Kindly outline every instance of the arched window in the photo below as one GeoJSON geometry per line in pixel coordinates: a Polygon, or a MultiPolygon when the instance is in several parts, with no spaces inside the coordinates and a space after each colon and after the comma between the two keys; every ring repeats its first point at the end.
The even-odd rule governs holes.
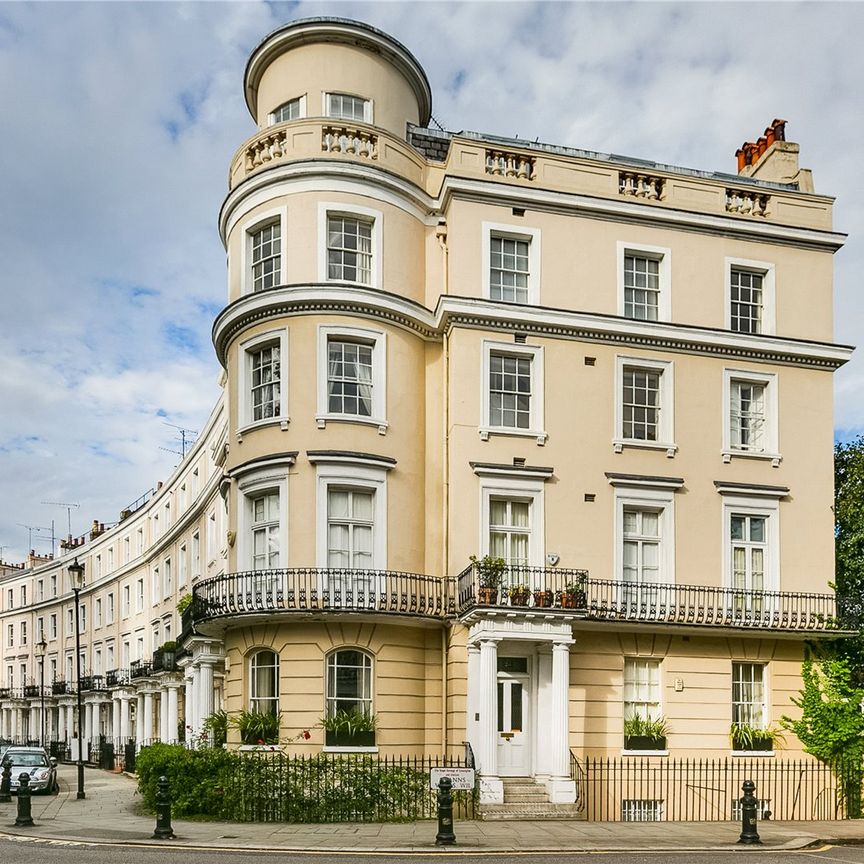
{"type": "Polygon", "coordinates": [[[343,649],[331,653],[327,659],[327,716],[333,716],[340,711],[356,711],[371,717],[373,712],[372,699],[372,658],[364,652],[354,649],[343,649]]]}
{"type": "Polygon", "coordinates": [[[279,713],[279,658],[276,653],[268,650],[261,650],[252,656],[250,662],[250,710],[265,713],[270,713],[275,715],[279,713]]]}

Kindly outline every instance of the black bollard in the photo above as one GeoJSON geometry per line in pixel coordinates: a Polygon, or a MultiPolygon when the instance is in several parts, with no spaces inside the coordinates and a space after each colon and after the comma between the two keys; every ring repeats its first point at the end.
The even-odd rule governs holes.
{"type": "Polygon", "coordinates": [[[755,795],[755,785],[752,780],[745,780],[742,785],[743,795],[740,799],[742,820],[742,828],[738,844],[762,844],[757,829],[757,801],[755,795]]]}
{"type": "Polygon", "coordinates": [[[29,786],[30,778],[28,773],[22,772],[19,776],[19,784],[17,798],[17,817],[14,823],[16,827],[28,827],[34,825],[31,813],[31,791],[29,786]]]}
{"type": "Polygon", "coordinates": [[[2,767],[2,779],[0,779],[0,803],[11,803],[11,775],[12,767],[10,762],[4,760],[2,767]]]}
{"type": "Polygon", "coordinates": [[[153,835],[153,839],[175,839],[175,835],[171,824],[171,802],[167,777],[161,775],[157,782],[156,805],[156,812],[157,816],[156,827],[153,835]]]}
{"type": "Polygon", "coordinates": [[[439,782],[439,786],[437,794],[438,814],[438,831],[435,842],[436,845],[454,845],[456,840],[453,828],[453,811],[452,782],[450,778],[444,776],[439,782]]]}

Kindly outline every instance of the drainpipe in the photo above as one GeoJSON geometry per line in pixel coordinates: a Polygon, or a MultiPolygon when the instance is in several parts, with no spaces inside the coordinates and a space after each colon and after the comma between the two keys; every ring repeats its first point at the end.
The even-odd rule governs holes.
{"type": "MultiPolygon", "coordinates": [[[[449,437],[449,335],[445,328],[443,336],[443,362],[442,413],[443,417],[442,488],[442,571],[445,582],[445,603],[449,603],[449,437]]],[[[447,755],[448,735],[447,721],[448,695],[448,683],[447,627],[445,623],[441,636],[442,690],[441,741],[442,755],[447,755]]],[[[447,230],[446,219],[441,216],[436,229],[436,236],[442,251],[442,296],[447,295],[449,288],[449,252],[447,244],[447,230]]]]}

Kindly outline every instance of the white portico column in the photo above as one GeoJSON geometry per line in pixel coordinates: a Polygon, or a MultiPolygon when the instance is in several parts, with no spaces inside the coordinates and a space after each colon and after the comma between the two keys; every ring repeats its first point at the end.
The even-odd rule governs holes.
{"type": "Polygon", "coordinates": [[[119,716],[118,733],[121,740],[121,744],[125,744],[128,741],[130,732],[130,698],[128,693],[122,692],[119,698],[120,711],[119,716]]]}
{"type": "Polygon", "coordinates": [[[478,734],[479,714],[480,709],[478,695],[478,684],[480,677],[480,659],[481,653],[479,644],[472,643],[467,646],[468,662],[467,667],[468,683],[466,703],[466,734],[476,760],[479,748],[478,734]]]}
{"type": "Polygon", "coordinates": [[[120,719],[121,715],[121,702],[119,696],[112,697],[112,710],[111,737],[116,739],[121,736],[119,731],[121,723],[120,719]]]}
{"type": "Polygon", "coordinates": [[[173,741],[177,740],[178,730],[178,696],[179,682],[171,682],[163,692],[165,703],[166,724],[168,729],[168,736],[167,740],[173,741]]]}
{"type": "Polygon", "coordinates": [[[477,739],[479,747],[476,755],[479,763],[480,781],[480,801],[484,804],[503,803],[503,784],[498,775],[497,745],[498,741],[497,726],[497,639],[480,639],[480,668],[478,694],[478,711],[480,719],[477,725],[477,739]]]}
{"type": "Polygon", "coordinates": [[[67,744],[71,744],[74,734],[74,722],[75,720],[73,706],[70,704],[66,704],[66,718],[65,722],[66,738],[67,744]]]}
{"type": "Polygon", "coordinates": [[[147,741],[152,738],[153,734],[154,713],[153,692],[148,690],[144,692],[143,701],[143,740],[147,741]]]}
{"type": "Polygon", "coordinates": [[[171,739],[168,721],[167,698],[167,688],[163,686],[159,692],[159,734],[160,740],[164,743],[168,743],[171,739]]]}
{"type": "Polygon", "coordinates": [[[184,671],[184,682],[185,686],[184,701],[184,724],[186,728],[186,738],[187,744],[195,739],[197,732],[194,715],[194,685],[193,670],[188,665],[184,671]]]}
{"type": "Polygon", "coordinates": [[[9,713],[10,725],[9,736],[14,742],[17,737],[18,731],[17,717],[18,709],[16,708],[12,708],[9,713]]]}
{"type": "Polygon", "coordinates": [[[136,737],[137,747],[140,748],[144,739],[144,694],[140,692],[137,695],[136,726],[136,737]]]}
{"type": "Polygon", "coordinates": [[[572,640],[561,640],[553,643],[552,650],[552,668],[551,711],[546,727],[550,746],[549,761],[551,777],[545,782],[551,803],[574,803],[576,798],[575,782],[570,778],[569,724],[569,681],[570,647],[572,640]]]}
{"type": "Polygon", "coordinates": [[[199,726],[214,712],[214,694],[213,683],[214,685],[213,662],[209,659],[201,659],[199,667],[198,686],[197,688],[198,704],[197,717],[199,726]]]}
{"type": "Polygon", "coordinates": [[[88,702],[84,704],[84,723],[83,738],[85,742],[89,742],[93,735],[93,704],[88,702]]]}
{"type": "Polygon", "coordinates": [[[7,726],[7,713],[5,708],[0,708],[0,737],[4,738],[4,739],[8,737],[7,726]]]}

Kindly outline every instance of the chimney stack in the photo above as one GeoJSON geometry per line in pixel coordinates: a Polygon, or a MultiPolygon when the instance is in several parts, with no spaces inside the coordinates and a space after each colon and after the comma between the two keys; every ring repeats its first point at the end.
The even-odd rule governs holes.
{"type": "Polygon", "coordinates": [[[773,182],[797,185],[799,192],[814,192],[812,171],[799,168],[798,157],[800,148],[798,144],[786,141],[785,129],[787,121],[775,118],[756,142],[744,142],[735,153],[739,175],[773,182]]]}

